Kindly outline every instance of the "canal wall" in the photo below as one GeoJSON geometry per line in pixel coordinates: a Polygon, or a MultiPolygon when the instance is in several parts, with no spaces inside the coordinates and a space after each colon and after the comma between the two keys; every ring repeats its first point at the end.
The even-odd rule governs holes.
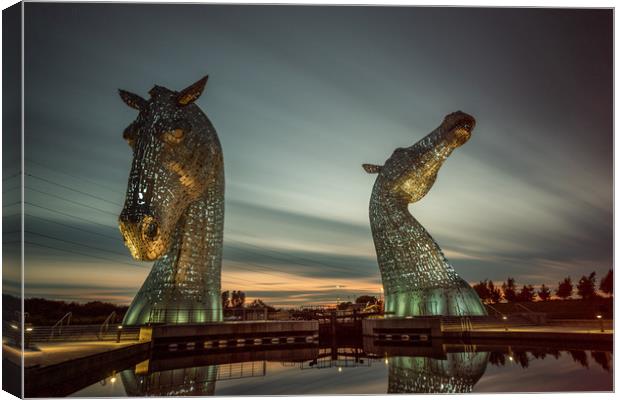
{"type": "Polygon", "coordinates": [[[89,385],[111,375],[115,372],[129,367],[149,357],[150,345],[149,341],[125,346],[120,348],[66,361],[43,367],[34,366],[24,369],[25,397],[55,397],[66,396],[81,388],[89,385]]]}
{"type": "Polygon", "coordinates": [[[454,317],[414,317],[405,318],[367,319],[363,321],[363,337],[370,337],[380,341],[392,341],[402,343],[411,343],[428,341],[432,338],[454,338],[518,340],[561,341],[613,341],[613,321],[605,320],[586,320],[558,321],[549,323],[533,322],[525,324],[512,318],[505,321],[488,322],[482,321],[475,321],[468,317],[455,319],[454,317]]]}
{"type": "Polygon", "coordinates": [[[282,344],[305,343],[318,341],[319,333],[319,326],[318,321],[237,321],[233,322],[226,322],[179,325],[158,325],[142,328],[140,334],[141,340],[150,340],[153,349],[166,348],[170,350],[192,350],[202,348],[233,347],[273,344],[282,344]]]}

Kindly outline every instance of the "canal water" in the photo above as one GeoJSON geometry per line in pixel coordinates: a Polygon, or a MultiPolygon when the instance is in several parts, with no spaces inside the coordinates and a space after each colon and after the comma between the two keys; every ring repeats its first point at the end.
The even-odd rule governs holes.
{"type": "Polygon", "coordinates": [[[341,347],[316,345],[299,348],[269,348],[258,351],[240,349],[206,353],[178,354],[171,352],[150,355],[149,359],[112,374],[95,383],[74,392],[72,396],[87,397],[249,395],[361,394],[414,393],[522,392],[613,391],[613,356],[610,350],[587,346],[564,348],[509,345],[442,344],[427,348],[415,347],[387,347],[370,343],[370,345],[341,347]]]}

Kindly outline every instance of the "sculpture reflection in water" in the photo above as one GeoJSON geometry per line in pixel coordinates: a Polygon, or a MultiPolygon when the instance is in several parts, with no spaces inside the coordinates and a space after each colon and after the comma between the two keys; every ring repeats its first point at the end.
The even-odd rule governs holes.
{"type": "Polygon", "coordinates": [[[369,210],[373,238],[385,293],[385,310],[396,317],[423,315],[486,315],[486,311],[474,290],[455,272],[438,245],[419,222],[408,212],[408,204],[416,202],[423,198],[434,184],[440,167],[453,150],[467,142],[475,125],[474,118],[460,111],[448,115],[438,128],[409,148],[397,148],[383,166],[367,164],[362,165],[366,172],[378,174],[372,192],[369,210]]]}
{"type": "Polygon", "coordinates": [[[119,218],[119,226],[126,244],[134,259],[156,262],[125,316],[123,325],[138,325],[153,322],[177,323],[218,321],[222,319],[220,294],[224,209],[224,175],[222,151],[216,131],[207,117],[194,102],[203,92],[207,79],[206,77],[178,92],[155,85],[149,92],[149,100],[122,90],[119,95],[127,105],[139,111],[138,117],[125,130],[123,136],[133,151],[133,158],[124,207],[119,218]]]}
{"type": "Polygon", "coordinates": [[[395,356],[390,358],[389,364],[388,393],[467,393],[472,391],[474,386],[485,372],[489,356],[488,352],[464,352],[462,353],[447,353],[445,359],[439,359],[423,357],[395,356]]]}
{"type": "Polygon", "coordinates": [[[121,378],[127,395],[132,397],[153,396],[210,396],[214,395],[218,371],[218,365],[209,365],[153,372],[143,375],[139,375],[132,369],[122,371],[121,378]]]}

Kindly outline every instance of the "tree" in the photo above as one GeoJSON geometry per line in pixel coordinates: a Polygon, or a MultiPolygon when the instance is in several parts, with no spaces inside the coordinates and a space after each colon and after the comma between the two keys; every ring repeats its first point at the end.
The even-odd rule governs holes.
{"type": "Polygon", "coordinates": [[[232,292],[231,303],[231,307],[234,308],[242,308],[245,302],[245,294],[244,292],[239,290],[240,291],[234,291],[232,292]]]}
{"type": "Polygon", "coordinates": [[[601,291],[609,295],[613,295],[613,271],[610,269],[603,279],[601,280],[599,288],[601,291]]]}
{"type": "Polygon", "coordinates": [[[230,306],[230,293],[229,291],[225,291],[221,293],[222,305],[223,308],[229,308],[230,306]]]}
{"type": "Polygon", "coordinates": [[[532,285],[524,285],[520,291],[517,296],[517,301],[525,302],[528,301],[532,301],[534,298],[535,294],[536,294],[532,285]]]}
{"type": "Polygon", "coordinates": [[[338,303],[337,308],[339,310],[346,310],[350,308],[350,307],[354,304],[349,301],[345,302],[338,303]]]}
{"type": "Polygon", "coordinates": [[[558,288],[556,291],[556,295],[561,298],[565,299],[571,296],[573,291],[573,286],[572,281],[570,277],[566,277],[563,281],[558,283],[558,288]]]}
{"type": "Polygon", "coordinates": [[[251,309],[266,309],[271,312],[276,311],[275,307],[270,306],[265,303],[260,299],[254,299],[250,304],[246,306],[246,308],[251,309]]]}
{"type": "Polygon", "coordinates": [[[473,289],[475,290],[479,297],[483,302],[488,302],[486,301],[490,298],[490,294],[487,283],[487,280],[483,280],[485,281],[481,281],[477,284],[473,285],[473,289]]]}
{"type": "Polygon", "coordinates": [[[517,300],[516,286],[514,278],[509,277],[506,282],[502,284],[502,289],[504,296],[505,299],[510,302],[513,302],[517,300]]]}
{"type": "Polygon", "coordinates": [[[592,272],[588,277],[582,276],[577,285],[577,291],[578,295],[584,299],[588,299],[596,297],[596,273],[592,272]]]}
{"type": "Polygon", "coordinates": [[[493,283],[490,279],[487,286],[490,296],[490,302],[493,303],[498,303],[500,302],[502,298],[502,294],[501,290],[497,287],[495,287],[493,283]]]}
{"type": "Polygon", "coordinates": [[[544,284],[542,284],[542,285],[538,291],[537,293],[539,298],[543,301],[547,301],[549,300],[551,296],[551,292],[549,288],[544,284]]]}
{"type": "Polygon", "coordinates": [[[377,299],[375,296],[363,295],[361,296],[359,296],[355,301],[355,303],[360,304],[376,304],[378,300],[377,299]]]}

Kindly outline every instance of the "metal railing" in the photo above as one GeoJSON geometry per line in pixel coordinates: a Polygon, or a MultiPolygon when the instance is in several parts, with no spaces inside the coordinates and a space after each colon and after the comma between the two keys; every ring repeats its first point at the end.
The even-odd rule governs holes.
{"type": "Polygon", "coordinates": [[[495,314],[496,315],[501,319],[505,319],[505,315],[498,310],[493,306],[490,304],[485,304],[485,307],[488,309],[492,310],[495,314]]]}
{"type": "Polygon", "coordinates": [[[70,325],[71,320],[72,312],[67,312],[64,316],[55,323],[51,328],[50,335],[50,339],[52,339],[53,338],[55,333],[57,334],[61,334],[63,329],[63,327],[70,325]]]}
{"type": "Polygon", "coordinates": [[[120,329],[115,329],[101,333],[101,324],[94,325],[77,325],[65,326],[60,334],[54,327],[54,335],[51,335],[52,326],[34,326],[29,333],[30,341],[34,343],[40,342],[63,341],[112,341],[119,340],[123,341],[132,340],[130,341],[138,340],[139,336],[140,327],[127,326],[120,329]]]}
{"type": "Polygon", "coordinates": [[[109,330],[110,322],[111,320],[113,324],[116,319],[116,311],[112,311],[112,312],[104,321],[101,325],[98,335],[98,337],[101,341],[104,335],[104,331],[106,334],[109,330]]]}

